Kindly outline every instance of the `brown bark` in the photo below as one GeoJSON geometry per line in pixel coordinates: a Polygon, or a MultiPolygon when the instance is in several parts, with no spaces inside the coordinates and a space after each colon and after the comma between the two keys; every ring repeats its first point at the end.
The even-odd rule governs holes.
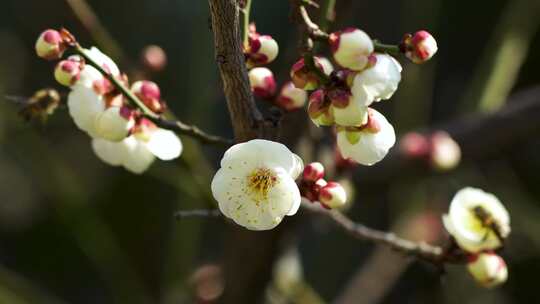
{"type": "MultiPolygon", "coordinates": [[[[242,47],[238,6],[236,0],[209,0],[212,25],[214,36],[216,61],[219,68],[236,141],[241,142],[256,138],[262,138],[273,139],[278,132],[277,127],[271,120],[264,120],[256,106],[249,83],[242,47]]],[[[225,248],[223,265],[225,280],[225,290],[220,303],[248,304],[260,303],[266,287],[271,277],[272,265],[278,253],[278,246],[284,227],[264,232],[255,232],[249,231],[242,227],[227,225],[224,244],[225,248]]]]}

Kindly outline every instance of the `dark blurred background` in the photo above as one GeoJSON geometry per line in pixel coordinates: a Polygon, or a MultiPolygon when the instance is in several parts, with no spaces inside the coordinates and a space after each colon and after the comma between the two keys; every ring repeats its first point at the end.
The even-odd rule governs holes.
{"type": "MultiPolygon", "coordinates": [[[[172,215],[177,209],[214,208],[208,184],[222,151],[214,147],[201,147],[190,138],[182,137],[186,149],[181,159],[171,162],[156,162],[142,177],[103,164],[93,155],[89,138],[75,127],[66,110],[59,110],[46,124],[26,123],[17,116],[17,106],[2,98],[6,95],[31,96],[36,90],[46,87],[60,88],[53,79],[53,65],[34,56],[34,43],[40,32],[47,28],[67,27],[85,46],[96,45],[116,59],[122,69],[134,78],[141,77],[140,53],[145,46],[156,43],[168,53],[168,63],[164,71],[145,75],[158,83],[171,109],[181,119],[216,134],[233,137],[214,57],[207,1],[178,0],[87,0],[109,35],[94,35],[81,22],[66,1],[2,0],[0,15],[0,304],[53,303],[190,303],[220,293],[219,269],[210,265],[218,264],[224,247],[233,245],[222,240],[223,221],[214,219],[187,219],[177,222],[172,215]]],[[[350,217],[381,229],[391,229],[410,237],[443,243],[446,237],[440,230],[439,215],[445,211],[454,192],[465,185],[476,186],[497,194],[510,211],[513,232],[503,254],[509,268],[509,281],[501,287],[490,291],[476,285],[463,266],[451,266],[443,276],[432,266],[406,259],[385,249],[355,240],[321,220],[300,221],[295,227],[296,235],[280,264],[264,301],[270,303],[327,303],[339,296],[353,277],[359,303],[539,303],[537,276],[540,272],[540,132],[525,135],[528,140],[512,146],[493,146],[485,157],[464,160],[453,172],[409,176],[405,173],[377,185],[351,184],[355,197],[350,217]]],[[[509,94],[540,85],[540,6],[537,0],[503,0],[481,1],[451,0],[337,0],[337,17],[332,29],[356,25],[383,42],[398,42],[404,33],[426,28],[436,37],[440,50],[431,61],[419,67],[400,59],[404,68],[402,84],[392,101],[377,106],[393,123],[398,135],[416,129],[422,129],[474,113],[490,112],[505,107],[509,94]]],[[[254,0],[252,15],[260,32],[272,35],[280,44],[280,56],[271,66],[281,84],[287,80],[288,69],[297,58],[298,33],[289,20],[288,0],[254,0]]],[[[326,132],[322,145],[331,150],[331,139],[326,132]]],[[[305,111],[290,116],[305,121],[305,111]]],[[[302,154],[302,146],[290,147],[302,154]]]]}

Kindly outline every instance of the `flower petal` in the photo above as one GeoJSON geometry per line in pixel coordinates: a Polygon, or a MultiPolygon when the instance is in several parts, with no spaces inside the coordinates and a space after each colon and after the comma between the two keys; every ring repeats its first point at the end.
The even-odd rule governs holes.
{"type": "Polygon", "coordinates": [[[182,152],[183,148],[182,143],[178,137],[174,132],[168,130],[160,129],[160,128],[154,131],[153,131],[148,142],[147,141],[146,145],[149,151],[157,157],[162,160],[171,160],[176,158],[180,156],[182,152]]]}

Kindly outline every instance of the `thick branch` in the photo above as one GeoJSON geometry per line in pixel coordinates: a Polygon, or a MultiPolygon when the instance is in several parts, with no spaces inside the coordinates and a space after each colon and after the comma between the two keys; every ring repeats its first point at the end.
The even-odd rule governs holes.
{"type": "Polygon", "coordinates": [[[235,135],[237,141],[244,141],[259,137],[260,129],[264,127],[262,116],[256,107],[249,83],[242,47],[240,31],[239,10],[235,0],[209,0],[212,24],[212,28],[214,32],[215,52],[215,56],[221,75],[225,95],[235,135]]]}

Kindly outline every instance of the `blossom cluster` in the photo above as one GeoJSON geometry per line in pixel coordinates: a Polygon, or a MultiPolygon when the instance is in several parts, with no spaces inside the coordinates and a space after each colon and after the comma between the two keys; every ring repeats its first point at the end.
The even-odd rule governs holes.
{"type": "Polygon", "coordinates": [[[246,63],[248,70],[248,76],[252,91],[255,96],[272,102],[272,104],[286,111],[293,111],[302,108],[305,104],[307,100],[307,92],[294,86],[292,82],[285,82],[277,93],[277,84],[273,72],[268,68],[264,66],[275,60],[279,51],[278,43],[269,35],[262,35],[256,31],[255,24],[252,23],[249,28],[248,39],[244,46],[244,54],[246,58],[246,63]]]}
{"type": "Polygon", "coordinates": [[[343,186],[337,182],[333,181],[327,181],[324,179],[325,171],[324,166],[318,162],[314,162],[307,165],[304,169],[299,185],[302,196],[311,202],[319,202],[325,209],[339,208],[344,206],[347,202],[347,194],[343,186]]]}
{"type": "Polygon", "coordinates": [[[467,267],[472,276],[484,287],[494,287],[506,281],[508,273],[504,260],[493,251],[502,248],[504,241],[510,233],[510,218],[506,209],[496,196],[478,189],[468,187],[457,192],[450,204],[449,212],[443,216],[443,224],[455,242],[468,255],[468,262],[467,267]]]}
{"type": "MultiPolygon", "coordinates": [[[[309,97],[308,113],[312,121],[318,126],[335,126],[337,133],[337,144],[342,156],[364,165],[372,165],[383,159],[395,142],[395,132],[392,126],[383,115],[371,107],[374,103],[391,98],[398,87],[401,77],[402,67],[393,57],[385,53],[375,52],[375,47],[371,38],[362,30],[355,28],[349,28],[329,35],[329,42],[333,57],[340,69],[334,70],[329,63],[317,57],[313,57],[314,67],[310,67],[302,57],[291,69],[291,78],[297,88],[308,90],[313,90],[309,97]],[[326,83],[322,83],[320,72],[330,77],[326,83]],[[318,69],[319,74],[314,69],[318,69]]],[[[418,39],[410,41],[402,44],[414,50],[423,43],[418,39]]],[[[430,58],[436,50],[436,43],[434,48],[430,49],[430,58]]],[[[425,56],[425,60],[430,59],[425,56]]]]}
{"type": "MultiPolygon", "coordinates": [[[[113,60],[96,48],[81,49],[82,55],[73,55],[57,63],[54,73],[55,78],[60,84],[70,88],[67,103],[71,117],[77,127],[88,134],[92,139],[92,147],[97,156],[106,163],[113,166],[122,166],[131,172],[139,174],[145,171],[152,163],[156,157],[163,160],[169,160],[179,157],[182,151],[182,144],[180,140],[173,132],[159,128],[153,122],[146,118],[138,108],[130,104],[124,94],[115,87],[108,77],[112,77],[123,84],[128,85],[127,76],[121,72],[113,60]],[[90,58],[93,64],[98,65],[99,69],[85,61],[84,57],[90,58]]],[[[36,51],[39,56],[48,60],[61,59],[69,45],[64,33],[53,30],[48,30],[41,34],[36,43],[36,51]]],[[[161,99],[159,87],[155,83],[148,81],[136,81],[131,87],[131,91],[145,106],[149,110],[156,114],[162,114],[166,108],[165,104],[161,99]]]]}

